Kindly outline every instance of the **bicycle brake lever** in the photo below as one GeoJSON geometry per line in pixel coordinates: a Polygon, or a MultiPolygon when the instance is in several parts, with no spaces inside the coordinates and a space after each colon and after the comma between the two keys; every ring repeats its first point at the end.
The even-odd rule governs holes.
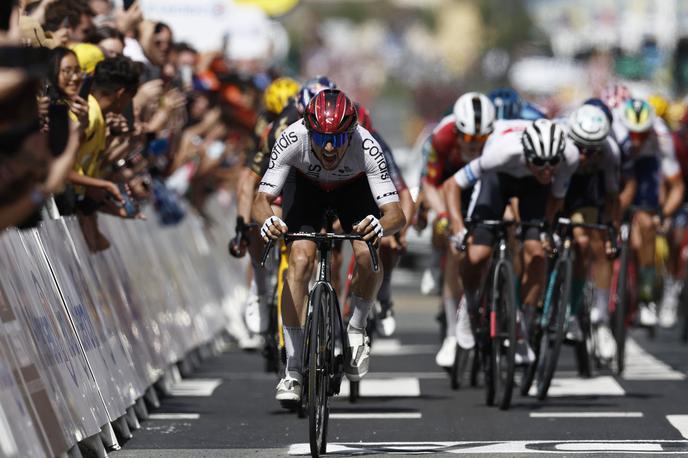
{"type": "Polygon", "coordinates": [[[264,267],[268,256],[273,246],[274,242],[272,239],[268,241],[266,246],[263,252],[260,263],[261,267],[264,267]]]}

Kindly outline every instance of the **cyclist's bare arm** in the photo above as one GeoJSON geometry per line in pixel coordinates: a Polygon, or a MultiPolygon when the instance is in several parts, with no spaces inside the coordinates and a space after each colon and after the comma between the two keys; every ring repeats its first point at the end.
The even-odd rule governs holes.
{"type": "Polygon", "coordinates": [[[682,175],[679,173],[671,177],[665,179],[669,189],[667,194],[666,201],[662,209],[663,216],[672,216],[680,207],[683,202],[685,187],[682,175]]]}
{"type": "Polygon", "coordinates": [[[424,195],[425,203],[437,214],[445,213],[447,209],[441,193],[439,189],[434,185],[424,181],[422,184],[422,188],[424,195]]]}
{"type": "MultiPolygon", "coordinates": [[[[251,213],[254,220],[260,224],[275,215],[271,206],[271,204],[277,197],[263,192],[258,192],[254,200],[251,213]]],[[[285,227],[283,232],[287,232],[285,227]]],[[[279,236],[276,233],[275,236],[279,236]]]]}
{"type": "Polygon", "coordinates": [[[240,180],[238,184],[237,207],[238,216],[242,216],[247,223],[251,218],[251,208],[254,200],[254,196],[257,184],[260,180],[259,176],[249,168],[246,168],[241,171],[240,180]]]}
{"type": "Polygon", "coordinates": [[[635,196],[637,188],[637,180],[634,178],[630,178],[625,181],[622,192],[621,192],[619,197],[620,209],[622,213],[631,205],[635,196]]]}
{"type": "Polygon", "coordinates": [[[403,189],[399,194],[400,203],[404,216],[406,220],[406,224],[402,230],[403,234],[407,231],[411,224],[415,210],[415,202],[414,202],[410,192],[408,189],[403,189]]]}
{"type": "Polygon", "coordinates": [[[451,224],[452,232],[454,233],[458,233],[464,229],[464,222],[461,210],[461,188],[453,177],[450,177],[443,185],[444,195],[451,224]]]}

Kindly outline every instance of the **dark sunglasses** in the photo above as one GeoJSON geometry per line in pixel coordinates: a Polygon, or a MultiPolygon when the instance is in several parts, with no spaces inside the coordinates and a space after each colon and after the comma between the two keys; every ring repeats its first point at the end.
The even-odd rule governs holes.
{"type": "Polygon", "coordinates": [[[547,166],[556,167],[559,163],[561,159],[558,155],[548,159],[544,159],[540,157],[536,156],[530,159],[530,163],[534,166],[540,168],[547,166]]]}
{"type": "Polygon", "coordinates": [[[486,142],[486,141],[489,136],[489,134],[474,135],[459,132],[462,136],[463,141],[467,143],[482,143],[486,142]]]}
{"type": "Polygon", "coordinates": [[[347,132],[336,134],[325,134],[317,132],[311,132],[311,138],[314,143],[320,147],[325,147],[327,143],[332,143],[334,148],[338,148],[344,145],[348,142],[349,136],[347,132]]]}
{"type": "Polygon", "coordinates": [[[576,144],[579,150],[579,153],[584,156],[591,156],[599,154],[604,149],[600,146],[593,146],[576,144]]]}

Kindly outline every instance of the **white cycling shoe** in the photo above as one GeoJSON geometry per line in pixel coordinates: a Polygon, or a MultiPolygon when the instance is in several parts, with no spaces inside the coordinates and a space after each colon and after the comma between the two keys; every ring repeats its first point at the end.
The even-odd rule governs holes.
{"type": "Polygon", "coordinates": [[[677,323],[677,313],[679,301],[679,297],[682,287],[682,282],[673,281],[665,289],[661,304],[659,315],[659,325],[663,328],[671,328],[677,323]]]}
{"type": "Polygon", "coordinates": [[[603,360],[609,360],[613,359],[616,353],[616,342],[607,324],[599,324],[596,329],[597,351],[597,356],[603,360]]]}
{"type": "Polygon", "coordinates": [[[565,336],[566,340],[573,342],[582,342],[584,339],[583,333],[579,321],[575,315],[569,316],[565,325],[566,332],[565,336]]]}
{"type": "Polygon", "coordinates": [[[456,330],[456,341],[461,348],[465,350],[472,350],[475,346],[475,341],[465,300],[463,300],[459,306],[456,330]]]}
{"type": "Polygon", "coordinates": [[[652,327],[656,326],[658,321],[656,307],[656,303],[652,302],[640,304],[640,318],[639,316],[640,325],[646,327],[652,327]]]}
{"type": "Polygon", "coordinates": [[[301,400],[302,390],[302,382],[297,378],[286,376],[280,380],[277,386],[275,400],[282,402],[297,402],[301,400]]]}
{"type": "Polygon", "coordinates": [[[268,306],[266,298],[262,298],[251,291],[244,313],[244,319],[247,328],[251,333],[260,334],[267,332],[268,324],[268,306]]]}
{"type": "Polygon", "coordinates": [[[351,360],[345,364],[344,373],[350,381],[358,381],[368,373],[369,367],[370,347],[368,338],[364,329],[358,329],[349,325],[347,331],[351,356],[351,360]]]}
{"type": "Polygon", "coordinates": [[[383,337],[391,337],[394,333],[396,329],[396,322],[392,308],[392,303],[384,305],[376,303],[376,309],[378,309],[377,318],[375,321],[376,330],[379,335],[383,337]]]}
{"type": "Polygon", "coordinates": [[[456,336],[447,336],[444,340],[442,345],[440,349],[436,355],[435,360],[437,365],[444,368],[451,368],[453,365],[455,360],[457,347],[457,341],[456,336]]]}

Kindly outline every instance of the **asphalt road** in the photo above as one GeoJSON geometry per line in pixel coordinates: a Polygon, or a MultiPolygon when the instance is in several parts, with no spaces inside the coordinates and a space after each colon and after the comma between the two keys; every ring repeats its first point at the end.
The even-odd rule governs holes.
{"type": "MultiPolygon", "coordinates": [[[[561,455],[688,455],[688,346],[679,344],[675,331],[663,331],[651,342],[642,330],[633,331],[629,345],[628,369],[622,378],[602,369],[591,379],[580,379],[575,375],[572,349],[564,348],[559,368],[547,401],[516,395],[508,412],[484,405],[484,389],[465,387],[452,391],[445,373],[434,364],[434,355],[439,346],[436,321],[437,298],[420,295],[403,287],[396,290],[399,328],[393,339],[376,341],[371,362],[371,371],[361,385],[362,400],[351,405],[345,397],[333,401],[329,431],[330,453],[369,456],[418,453],[444,455],[461,454],[479,456],[530,456],[541,453],[561,455]]],[[[308,454],[308,422],[282,410],[274,398],[275,376],[264,373],[260,355],[233,349],[218,357],[205,361],[195,375],[175,386],[175,395],[164,399],[161,406],[124,447],[121,451],[110,453],[114,458],[179,457],[279,456],[308,454]]]]}

